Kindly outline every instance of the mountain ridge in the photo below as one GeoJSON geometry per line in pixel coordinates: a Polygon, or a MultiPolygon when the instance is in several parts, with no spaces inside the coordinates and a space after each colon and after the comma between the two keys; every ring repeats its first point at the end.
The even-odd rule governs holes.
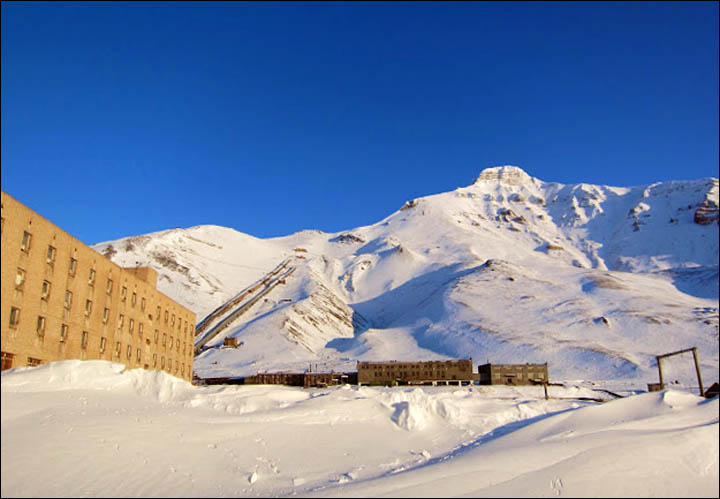
{"type": "Polygon", "coordinates": [[[298,270],[208,346],[218,347],[225,336],[237,337],[244,345],[236,350],[210,348],[195,358],[199,375],[247,375],[261,369],[300,369],[314,363],[329,369],[352,369],[355,360],[467,357],[498,362],[551,361],[558,376],[570,377],[641,378],[651,374],[654,355],[696,342],[705,353],[703,369],[717,370],[718,292],[718,179],[661,182],[633,187],[548,183],[535,178],[516,166],[483,169],[473,184],[448,192],[412,199],[378,223],[333,233],[305,229],[287,236],[262,239],[214,225],[168,230],[99,244],[94,247],[121,265],[148,265],[158,269],[160,289],[198,312],[198,320],[289,257],[298,270]]]}

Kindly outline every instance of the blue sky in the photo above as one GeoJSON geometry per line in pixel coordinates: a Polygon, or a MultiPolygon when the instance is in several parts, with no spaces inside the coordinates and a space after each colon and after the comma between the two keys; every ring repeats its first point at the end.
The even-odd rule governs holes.
{"type": "Polygon", "coordinates": [[[1,133],[2,189],[88,244],[159,230],[203,224],[223,225],[260,237],[279,236],[310,227],[330,232],[378,222],[410,199],[467,186],[485,167],[512,164],[545,181],[627,186],[718,175],[718,2],[400,3],[141,2],[1,2],[1,133]]]}

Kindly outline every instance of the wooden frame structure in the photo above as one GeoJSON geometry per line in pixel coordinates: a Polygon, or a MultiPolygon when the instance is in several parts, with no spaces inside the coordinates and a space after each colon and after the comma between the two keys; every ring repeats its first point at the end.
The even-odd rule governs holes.
{"type": "Polygon", "coordinates": [[[692,352],[697,376],[699,385],[700,396],[704,396],[704,392],[700,370],[697,355],[697,347],[693,347],[691,348],[685,349],[669,353],[658,355],[656,357],[659,374],[659,389],[664,388],[664,384],[661,361],[664,358],[688,352],[692,352]]]}

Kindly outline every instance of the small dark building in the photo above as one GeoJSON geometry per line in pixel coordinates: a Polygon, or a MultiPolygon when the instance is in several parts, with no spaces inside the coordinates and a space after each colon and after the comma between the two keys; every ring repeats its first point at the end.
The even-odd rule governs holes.
{"type": "Polygon", "coordinates": [[[373,362],[357,361],[357,383],[361,385],[387,385],[385,386],[404,384],[473,384],[472,358],[461,360],[427,361],[401,362],[396,361],[384,362],[373,362]]]}
{"type": "Polygon", "coordinates": [[[720,392],[720,385],[716,382],[706,390],[705,390],[704,394],[705,398],[710,398],[718,396],[720,392]]]}
{"type": "Polygon", "coordinates": [[[479,383],[483,385],[499,384],[510,385],[530,385],[547,383],[549,379],[547,363],[543,364],[488,364],[478,366],[479,383]]]}
{"type": "Polygon", "coordinates": [[[226,337],[223,342],[223,346],[227,347],[236,348],[239,346],[238,339],[233,337],[226,337]]]}

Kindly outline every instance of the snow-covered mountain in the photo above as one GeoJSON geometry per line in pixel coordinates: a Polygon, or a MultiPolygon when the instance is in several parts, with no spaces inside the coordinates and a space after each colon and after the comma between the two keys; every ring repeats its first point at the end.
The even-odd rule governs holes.
{"type": "MultiPolygon", "coordinates": [[[[718,371],[718,178],[667,182],[624,188],[585,184],[569,185],[544,182],[511,165],[485,169],[472,185],[449,192],[411,200],[394,213],[374,225],[333,233],[309,230],[278,238],[260,239],[215,225],[170,230],[98,244],[94,248],[122,266],[147,265],[159,271],[159,289],[197,312],[202,329],[195,342],[205,349],[195,358],[195,369],[201,377],[250,374],[264,370],[297,369],[353,369],[357,360],[473,358],[476,365],[488,361],[499,363],[549,362],[551,378],[655,380],[654,355],[697,345],[704,376],[714,381],[718,371]],[[241,341],[239,348],[217,348],[228,335],[241,341]],[[233,305],[202,322],[207,315],[235,297],[233,305]],[[237,316],[222,322],[234,310],[237,316]]],[[[669,362],[668,380],[694,373],[691,361],[669,362]]]]}

